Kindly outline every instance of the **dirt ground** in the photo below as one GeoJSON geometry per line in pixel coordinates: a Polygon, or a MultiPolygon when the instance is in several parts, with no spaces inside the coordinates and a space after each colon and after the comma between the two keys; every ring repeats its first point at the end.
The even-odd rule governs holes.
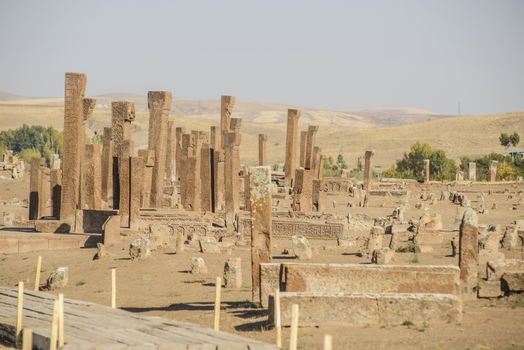
{"type": "MultiPolygon", "coordinates": [[[[36,256],[42,255],[42,284],[53,269],[62,266],[69,266],[69,284],[62,291],[66,297],[110,305],[111,268],[117,268],[117,307],[134,312],[186,321],[212,327],[216,276],[222,276],[224,263],[231,256],[242,257],[243,284],[241,289],[222,289],[221,330],[270,342],[275,340],[275,331],[267,326],[267,311],[252,307],[251,300],[250,251],[248,247],[235,247],[230,253],[214,254],[202,254],[194,247],[189,247],[183,254],[175,254],[175,248],[170,246],[153,252],[151,257],[142,261],[130,261],[126,245],[110,249],[111,256],[101,260],[92,260],[97,249],[54,251],[0,256],[0,285],[14,286],[22,279],[29,288],[33,286],[36,256]],[[203,256],[209,270],[208,274],[196,275],[189,273],[191,259],[195,256],[203,256]]],[[[509,299],[467,301],[464,305],[464,314],[462,323],[432,323],[428,325],[412,325],[408,322],[390,327],[373,326],[363,327],[333,326],[303,327],[299,328],[299,349],[321,349],[324,334],[333,335],[335,349],[524,349],[524,296],[509,299]]],[[[472,201],[472,206],[477,207],[477,192],[486,194],[485,206],[490,213],[479,215],[480,224],[500,224],[504,226],[517,219],[524,219],[524,205],[519,205],[517,210],[512,210],[512,204],[523,198],[524,183],[516,188],[510,185],[500,186],[481,185],[472,187],[468,185],[459,187],[472,201]],[[497,209],[491,210],[493,202],[497,202],[497,209]],[[494,194],[488,195],[489,188],[495,190],[494,194]]],[[[451,249],[449,242],[452,236],[458,234],[457,211],[459,207],[446,200],[432,205],[429,201],[421,201],[433,213],[440,213],[443,219],[445,239],[443,243],[428,254],[396,253],[394,264],[458,264],[457,258],[450,256],[451,249]]],[[[341,215],[363,213],[373,217],[390,215],[401,199],[393,197],[371,197],[368,208],[347,207],[347,202],[355,200],[350,197],[329,197],[327,210],[341,215]]],[[[337,247],[335,242],[311,241],[315,253],[311,262],[369,263],[368,259],[357,256],[357,246],[347,248],[337,247]]],[[[12,198],[25,199],[27,178],[19,181],[0,180],[0,211],[14,211],[25,216],[28,208],[9,203],[12,198]]],[[[424,210],[414,208],[420,189],[412,187],[406,219],[418,219],[424,210]]],[[[281,254],[282,250],[291,248],[291,240],[274,240],[274,261],[289,261],[290,257],[281,254]]],[[[439,197],[444,185],[432,185],[430,190],[439,197]]],[[[507,252],[506,257],[522,258],[522,250],[507,252]]],[[[284,329],[283,347],[287,349],[289,329],[284,329]]]]}

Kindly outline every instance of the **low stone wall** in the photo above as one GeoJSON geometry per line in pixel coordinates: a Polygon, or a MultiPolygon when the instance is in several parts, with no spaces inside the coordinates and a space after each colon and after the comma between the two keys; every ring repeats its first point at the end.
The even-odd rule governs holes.
{"type": "Polygon", "coordinates": [[[340,292],[409,293],[428,293],[459,294],[459,268],[454,266],[442,266],[424,265],[420,266],[404,265],[370,265],[348,264],[319,264],[287,263],[283,266],[283,274],[284,292],[340,292]]]}
{"type": "MultiPolygon", "coordinates": [[[[280,294],[281,314],[281,320],[283,327],[291,324],[291,304],[299,304],[299,326],[337,325],[368,325],[375,324],[392,326],[401,324],[407,320],[417,325],[438,321],[451,322],[459,322],[462,318],[462,303],[458,296],[443,294],[427,294],[371,293],[318,292],[284,292],[280,294]]],[[[273,295],[269,299],[269,321],[274,321],[273,312],[274,308],[273,295]]]]}
{"type": "Polygon", "coordinates": [[[454,266],[438,266],[428,265],[424,266],[406,265],[376,265],[342,264],[290,263],[262,263],[261,268],[261,298],[263,307],[267,306],[269,296],[277,287],[286,292],[326,292],[381,293],[426,293],[459,295],[459,268],[454,266]]]}
{"type": "Polygon", "coordinates": [[[101,238],[98,236],[93,238],[93,235],[75,234],[50,234],[31,232],[16,232],[11,233],[4,233],[0,234],[0,254],[14,254],[31,252],[36,251],[75,249],[86,246],[92,246],[91,241],[101,238]]]}

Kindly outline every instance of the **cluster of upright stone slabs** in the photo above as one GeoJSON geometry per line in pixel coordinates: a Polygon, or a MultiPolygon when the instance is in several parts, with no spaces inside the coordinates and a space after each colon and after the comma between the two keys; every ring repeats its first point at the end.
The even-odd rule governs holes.
{"type": "MultiPolygon", "coordinates": [[[[339,303],[351,314],[367,314],[371,322],[388,323],[398,321],[392,314],[400,311],[392,307],[384,316],[375,307],[381,303],[394,303],[412,311],[412,318],[427,305],[434,307],[438,319],[459,320],[461,313],[460,293],[471,294],[477,284],[477,231],[474,216],[467,210],[460,231],[460,268],[442,267],[414,269],[404,265],[393,267],[320,266],[305,264],[272,263],[272,237],[287,238],[298,235],[303,243],[305,238],[342,241],[347,238],[349,220],[324,215],[328,195],[334,193],[352,194],[362,206],[367,206],[368,194],[377,193],[372,187],[374,150],[364,152],[363,179],[358,186],[350,179],[340,177],[323,178],[324,156],[316,141],[319,127],[309,124],[305,130],[299,130],[301,111],[293,108],[287,111],[287,122],[283,188],[274,189],[266,152],[268,135],[258,134],[258,167],[241,167],[240,156],[242,119],[232,116],[236,101],[234,96],[222,96],[220,103],[220,124],[207,131],[185,129],[169,118],[173,100],[171,93],[163,91],[149,91],[148,96],[149,123],[147,148],[136,151],[133,143],[132,126],[136,116],[134,103],[127,101],[113,101],[111,107],[111,126],[103,129],[102,144],[85,144],[85,125],[95,106],[95,99],[85,98],[86,75],[67,72],[65,81],[64,154],[62,166],[46,168],[39,158],[32,159],[31,166],[29,218],[34,221],[48,216],[58,229],[73,232],[83,232],[86,212],[98,212],[108,216],[103,226],[116,226],[117,240],[120,236],[119,228],[130,228],[136,232],[151,223],[141,209],[150,209],[149,213],[165,208],[177,209],[182,212],[212,213],[226,223],[216,225],[229,231],[235,230],[240,239],[251,239],[252,301],[267,307],[275,287],[281,288],[283,305],[297,303],[315,308],[339,303]],[[443,291],[437,288],[411,288],[409,292],[401,291],[398,282],[391,280],[390,290],[378,284],[362,290],[354,282],[355,276],[363,280],[371,273],[381,280],[393,276],[404,282],[414,278],[430,279],[436,272],[445,271],[445,279],[453,288],[443,291]],[[330,271],[340,271],[340,285],[346,283],[347,289],[337,289],[330,282],[325,290],[313,274],[326,268],[330,271]],[[284,193],[283,199],[290,199],[290,207],[283,211],[272,203],[272,197],[284,193]],[[278,276],[286,276],[286,283],[278,283],[278,276]],[[354,293],[367,293],[368,299],[354,293]],[[457,286],[460,279],[462,288],[459,294],[457,286]],[[396,292],[400,295],[383,295],[396,292]]],[[[176,233],[179,248],[189,236],[177,226],[198,225],[174,218],[169,225],[176,233]]],[[[368,253],[375,263],[387,261],[390,249],[372,249],[368,253]]],[[[431,177],[430,159],[424,161],[423,186],[429,189],[431,177]]],[[[319,314],[317,318],[308,315],[310,323],[337,322],[331,314],[319,314]]],[[[371,240],[383,236],[384,229],[374,226],[367,246],[380,246],[371,240]]],[[[472,181],[476,180],[476,164],[470,162],[467,176],[472,181]]],[[[200,236],[216,234],[204,221],[200,236]]],[[[491,162],[489,180],[496,181],[496,162],[491,162]]],[[[344,322],[359,323],[349,316],[344,322]]],[[[417,247],[424,247],[422,236],[417,247]]],[[[402,216],[400,207],[395,217],[402,216]]],[[[103,242],[111,242],[108,236],[103,242]]]]}

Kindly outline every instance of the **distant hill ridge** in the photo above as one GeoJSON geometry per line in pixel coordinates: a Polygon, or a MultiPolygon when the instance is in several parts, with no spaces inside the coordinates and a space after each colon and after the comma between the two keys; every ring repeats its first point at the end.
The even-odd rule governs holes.
{"type": "MultiPolygon", "coordinates": [[[[234,115],[248,122],[256,124],[285,124],[287,120],[287,108],[298,108],[303,112],[300,121],[301,125],[313,124],[328,127],[343,127],[366,128],[403,125],[449,117],[424,110],[413,108],[385,108],[367,109],[360,111],[341,111],[306,108],[290,105],[260,102],[254,102],[238,100],[234,110],[234,115]]],[[[173,116],[204,119],[215,119],[220,113],[220,100],[197,100],[175,99],[172,108],[173,116]]],[[[110,108],[112,101],[123,100],[134,102],[137,111],[147,111],[147,96],[133,93],[108,93],[92,97],[97,98],[97,108],[102,109],[110,108]]],[[[0,103],[9,104],[55,106],[63,106],[63,98],[27,98],[5,93],[0,93],[0,103]]]]}

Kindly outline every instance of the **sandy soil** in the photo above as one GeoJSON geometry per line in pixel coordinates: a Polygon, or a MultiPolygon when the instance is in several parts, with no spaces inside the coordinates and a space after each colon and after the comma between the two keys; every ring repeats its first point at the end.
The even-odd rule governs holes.
{"type": "MultiPolygon", "coordinates": [[[[33,286],[36,255],[43,257],[42,284],[53,269],[60,266],[69,266],[69,285],[61,291],[68,297],[110,305],[111,268],[117,268],[117,307],[131,311],[192,322],[211,327],[213,323],[213,305],[215,289],[215,277],[222,275],[225,261],[231,256],[242,257],[243,283],[242,289],[222,289],[221,330],[271,342],[275,340],[275,332],[267,326],[267,311],[253,308],[251,302],[250,253],[248,247],[237,247],[229,254],[202,254],[193,246],[182,254],[175,254],[175,248],[169,246],[153,252],[151,257],[142,261],[131,261],[124,244],[110,250],[111,256],[101,260],[92,261],[96,249],[85,249],[0,256],[0,285],[15,286],[19,280],[24,280],[28,287],[33,286]],[[192,256],[203,256],[210,272],[201,276],[189,274],[190,262],[192,256]]],[[[465,303],[462,323],[435,323],[424,325],[382,327],[378,326],[360,327],[335,327],[331,326],[303,327],[299,328],[299,349],[321,349],[324,334],[334,335],[334,349],[524,349],[524,297],[509,299],[469,301],[465,303]]],[[[450,256],[449,240],[455,235],[457,207],[446,200],[433,205],[423,202],[430,210],[441,214],[447,239],[430,254],[397,253],[394,260],[398,264],[457,264],[457,259],[450,256]]],[[[482,185],[473,187],[465,186],[460,190],[486,193],[485,207],[490,208],[495,201],[498,208],[478,217],[481,224],[507,224],[516,219],[524,219],[522,206],[517,210],[511,210],[511,204],[519,199],[517,192],[524,189],[523,184],[518,188],[505,186],[511,193],[487,194],[489,186],[482,185]]],[[[352,197],[329,197],[337,203],[335,209],[329,201],[328,210],[343,215],[350,213],[364,213],[373,217],[390,215],[399,200],[393,197],[371,197],[369,208],[348,208],[346,204],[352,197]]],[[[355,255],[357,248],[339,248],[333,242],[311,241],[316,251],[312,262],[370,263],[367,259],[355,255]]],[[[13,195],[22,200],[26,179],[7,186],[8,181],[0,182],[0,211],[12,210],[3,203],[13,195]]],[[[419,191],[411,188],[410,208],[404,218],[419,218],[424,210],[414,209],[419,191]]],[[[289,240],[276,240],[274,250],[275,260],[290,258],[280,254],[283,250],[292,246],[289,240]]],[[[508,252],[507,257],[521,258],[522,250],[508,252]]],[[[432,186],[431,191],[438,195],[445,186],[432,186]]],[[[284,348],[287,348],[289,329],[284,329],[284,348]]],[[[476,193],[467,193],[469,199],[476,205],[476,193]]],[[[21,215],[28,209],[17,206],[21,215]]],[[[498,186],[493,190],[504,190],[498,186]]]]}

